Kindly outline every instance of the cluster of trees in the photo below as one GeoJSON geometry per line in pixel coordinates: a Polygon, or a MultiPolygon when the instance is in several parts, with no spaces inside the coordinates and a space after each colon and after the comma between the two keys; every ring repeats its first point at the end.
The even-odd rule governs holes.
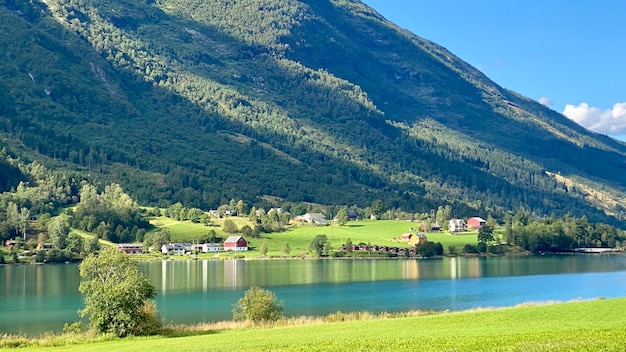
{"type": "Polygon", "coordinates": [[[93,233],[99,238],[116,243],[124,242],[143,241],[146,231],[150,225],[136,202],[129,197],[118,184],[107,185],[103,192],[99,193],[95,186],[87,184],[82,187],[80,194],[80,199],[72,214],[72,225],[76,228],[93,233]]]}
{"type": "Polygon", "coordinates": [[[565,251],[577,248],[594,247],[616,248],[623,245],[626,238],[624,231],[613,226],[601,223],[591,223],[585,216],[577,217],[569,216],[561,218],[534,218],[523,212],[518,212],[515,216],[506,218],[505,227],[505,238],[507,242],[534,253],[556,251],[565,251]]]}

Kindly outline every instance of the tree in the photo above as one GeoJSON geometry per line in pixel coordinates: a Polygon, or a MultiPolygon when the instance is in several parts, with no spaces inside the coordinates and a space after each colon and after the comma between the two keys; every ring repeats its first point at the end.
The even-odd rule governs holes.
{"type": "Polygon", "coordinates": [[[479,229],[478,236],[478,242],[482,242],[486,243],[490,242],[494,240],[493,233],[493,228],[492,228],[488,225],[484,225],[479,229]]]}
{"type": "Polygon", "coordinates": [[[288,255],[290,252],[290,247],[288,242],[284,242],[283,247],[283,253],[284,253],[288,255]]]}
{"type": "Polygon", "coordinates": [[[246,291],[244,295],[233,307],[233,320],[246,320],[255,323],[270,322],[274,322],[283,318],[283,310],[284,302],[277,302],[277,299],[274,293],[256,286],[252,286],[246,291]]]}
{"type": "Polygon", "coordinates": [[[224,232],[229,233],[237,233],[238,231],[237,225],[236,225],[234,221],[230,219],[226,219],[223,224],[223,228],[224,232]]]}
{"type": "Polygon", "coordinates": [[[328,240],[326,235],[316,235],[314,239],[311,242],[309,246],[309,251],[315,253],[318,257],[324,255],[328,254],[329,244],[328,240]]]}
{"type": "Polygon", "coordinates": [[[371,202],[370,210],[371,214],[375,215],[378,220],[382,214],[384,210],[383,200],[377,199],[371,202]]]}
{"type": "Polygon", "coordinates": [[[338,211],[336,216],[337,222],[338,220],[339,225],[343,226],[344,225],[349,221],[349,216],[348,211],[346,207],[341,207],[338,211]]]}
{"type": "Polygon", "coordinates": [[[47,227],[49,237],[51,241],[55,248],[60,249],[65,249],[67,245],[67,238],[70,231],[69,220],[65,214],[63,214],[52,219],[49,223],[47,227]]]}
{"type": "Polygon", "coordinates": [[[266,243],[264,242],[261,247],[260,250],[261,254],[265,257],[268,251],[268,247],[266,243]]]}
{"type": "Polygon", "coordinates": [[[89,254],[79,266],[79,270],[82,281],[79,286],[79,291],[85,295],[85,306],[79,313],[82,317],[89,316],[89,325],[91,329],[104,333],[112,333],[119,337],[130,335],[143,335],[153,333],[160,329],[161,323],[154,307],[150,302],[156,295],[156,290],[147,277],[139,271],[138,264],[127,255],[114,248],[108,248],[101,251],[98,255],[89,254]]]}

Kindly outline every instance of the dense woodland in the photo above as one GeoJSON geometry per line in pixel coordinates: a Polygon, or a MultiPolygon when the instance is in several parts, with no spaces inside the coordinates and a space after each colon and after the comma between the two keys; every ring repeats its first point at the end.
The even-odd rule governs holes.
{"type": "MultiPolygon", "coordinates": [[[[626,157],[625,144],[594,134],[535,102],[505,90],[443,48],[394,26],[359,1],[248,0],[223,2],[192,0],[134,1],[51,0],[47,1],[0,0],[0,52],[4,64],[0,66],[0,146],[6,149],[0,161],[0,190],[15,190],[0,203],[42,215],[50,204],[27,203],[19,182],[33,186],[34,179],[6,161],[9,155],[46,170],[61,170],[47,181],[56,186],[51,208],[75,203],[71,225],[114,241],[142,239],[146,225],[135,206],[110,203],[122,188],[142,205],[166,207],[179,203],[185,208],[208,209],[239,199],[263,209],[273,207],[266,196],[293,204],[347,205],[364,210],[378,198],[393,212],[423,214],[447,205],[458,214],[493,216],[499,219],[521,207],[540,217],[586,216],[588,220],[623,227],[626,184],[622,175],[626,157]],[[564,175],[572,183],[562,184],[554,175],[564,175]],[[88,201],[77,203],[83,192],[88,201]],[[117,190],[102,185],[119,185],[117,190]]],[[[17,234],[20,228],[13,222],[7,233],[17,234]]]]}

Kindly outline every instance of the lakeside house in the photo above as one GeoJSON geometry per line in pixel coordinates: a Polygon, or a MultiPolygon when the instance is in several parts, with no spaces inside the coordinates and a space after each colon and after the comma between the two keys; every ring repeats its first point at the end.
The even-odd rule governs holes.
{"type": "Polygon", "coordinates": [[[247,251],[248,249],[248,244],[244,237],[240,236],[229,236],[224,243],[224,250],[227,251],[236,251],[234,252],[247,251]]]}
{"type": "Polygon", "coordinates": [[[137,254],[142,254],[143,252],[143,244],[133,243],[121,243],[117,245],[117,249],[126,254],[136,255],[137,254]]]}
{"type": "Polygon", "coordinates": [[[161,253],[165,254],[184,255],[185,253],[185,246],[181,243],[169,243],[161,246],[161,253]]]}
{"type": "Polygon", "coordinates": [[[202,246],[201,251],[204,253],[219,253],[222,249],[222,245],[219,243],[203,243],[202,246]]]}

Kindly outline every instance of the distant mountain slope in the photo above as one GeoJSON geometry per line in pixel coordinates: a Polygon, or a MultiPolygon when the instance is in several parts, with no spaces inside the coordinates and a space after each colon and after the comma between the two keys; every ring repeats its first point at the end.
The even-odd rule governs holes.
{"type": "Polygon", "coordinates": [[[559,114],[498,85],[442,47],[396,27],[359,1],[242,0],[238,1],[174,0],[146,1],[47,0],[43,2],[0,0],[0,125],[8,145],[23,145],[22,157],[82,170],[119,183],[142,202],[167,204],[176,201],[207,208],[236,197],[253,202],[263,195],[328,204],[367,204],[382,198],[387,206],[423,212],[444,204],[452,204],[459,214],[514,209],[523,206],[542,214],[587,214],[590,218],[616,222],[610,216],[622,217],[625,204],[626,144],[588,131],[559,114]]]}

